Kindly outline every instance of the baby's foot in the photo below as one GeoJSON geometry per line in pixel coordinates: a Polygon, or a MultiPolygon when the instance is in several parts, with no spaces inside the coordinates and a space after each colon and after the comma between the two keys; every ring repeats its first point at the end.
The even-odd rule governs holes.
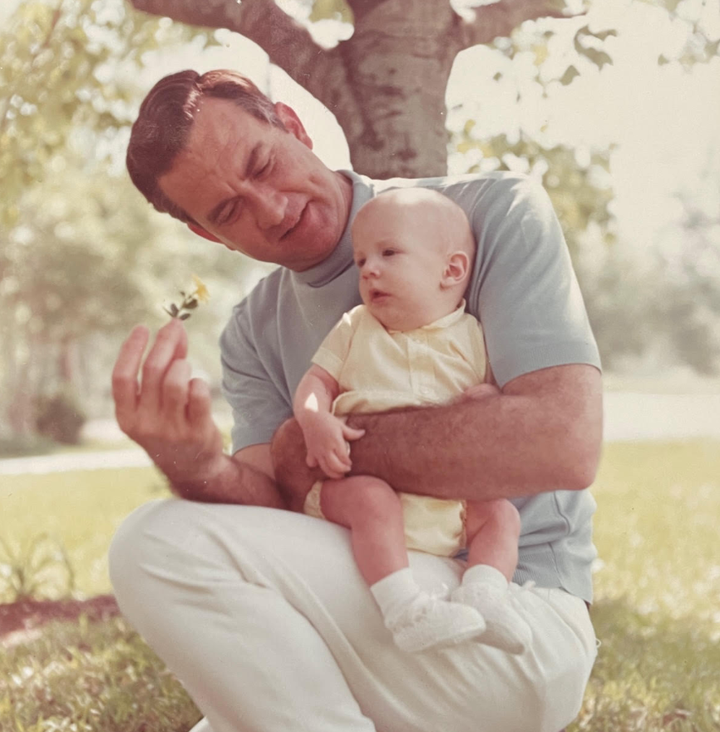
{"type": "Polygon", "coordinates": [[[491,646],[512,654],[519,654],[525,651],[531,640],[531,630],[528,624],[512,606],[508,590],[489,583],[474,582],[460,585],[451,595],[451,601],[475,608],[485,620],[487,629],[477,640],[481,643],[491,646]]]}
{"type": "Polygon", "coordinates": [[[396,645],[404,651],[417,652],[454,645],[478,636],[486,630],[486,624],[481,615],[470,606],[446,601],[434,597],[422,591],[413,601],[392,617],[386,619],[385,624],[392,633],[396,645]]]}

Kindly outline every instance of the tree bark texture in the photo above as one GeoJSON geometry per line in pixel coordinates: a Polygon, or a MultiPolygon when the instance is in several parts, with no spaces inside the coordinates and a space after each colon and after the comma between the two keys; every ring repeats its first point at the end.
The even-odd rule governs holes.
{"type": "Polygon", "coordinates": [[[196,25],[233,30],[251,39],[267,52],[270,59],[334,113],[348,140],[353,169],[374,178],[436,176],[446,173],[447,144],[445,91],[455,57],[462,49],[508,35],[524,20],[546,17],[564,17],[556,0],[505,0],[476,9],[472,18],[460,18],[447,0],[347,0],[355,19],[353,37],[328,50],[316,44],[306,29],[287,15],[271,0],[129,0],[136,9],[196,25]]]}

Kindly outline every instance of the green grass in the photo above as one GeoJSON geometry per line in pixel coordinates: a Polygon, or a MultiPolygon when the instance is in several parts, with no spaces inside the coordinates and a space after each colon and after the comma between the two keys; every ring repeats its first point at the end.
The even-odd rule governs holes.
{"type": "Polygon", "coordinates": [[[718,732],[720,726],[720,555],[717,534],[720,521],[720,444],[712,441],[680,443],[632,443],[607,445],[598,479],[592,490],[598,503],[595,525],[595,539],[600,559],[595,577],[596,602],[591,613],[602,645],[579,719],[568,731],[590,730],[594,732],[718,732]]]}
{"type": "Polygon", "coordinates": [[[201,716],[179,683],[121,617],[102,623],[89,623],[82,617],[79,623],[52,623],[40,639],[5,650],[0,656],[0,731],[5,732],[91,732],[187,732],[201,716]]]}
{"type": "Polygon", "coordinates": [[[17,548],[26,547],[39,533],[46,533],[64,548],[75,571],[75,581],[79,597],[111,592],[107,564],[107,551],[111,538],[123,519],[135,508],[148,500],[169,494],[164,478],[153,468],[132,468],[128,469],[69,472],[41,475],[0,476],[0,514],[2,518],[0,536],[17,548]]]}
{"type": "MultiPolygon", "coordinates": [[[[598,479],[592,490],[598,503],[594,536],[601,557],[595,576],[596,602],[591,613],[602,645],[580,716],[567,732],[720,732],[720,554],[716,528],[720,520],[720,442],[614,444],[607,446],[598,479]]],[[[56,624],[38,639],[0,653],[0,731],[70,730],[74,722],[78,731],[185,732],[197,718],[197,710],[177,682],[121,618],[98,624],[56,624]]],[[[162,480],[150,469],[3,478],[0,490],[1,536],[19,544],[46,530],[61,540],[76,568],[78,588],[87,595],[108,591],[105,554],[111,535],[123,517],[143,501],[166,494],[162,480]]]]}

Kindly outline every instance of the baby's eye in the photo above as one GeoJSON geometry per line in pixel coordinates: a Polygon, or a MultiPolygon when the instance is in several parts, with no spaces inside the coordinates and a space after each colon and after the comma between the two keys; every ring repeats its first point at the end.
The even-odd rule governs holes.
{"type": "Polygon", "coordinates": [[[388,248],[383,250],[382,254],[384,257],[388,257],[393,256],[397,252],[393,249],[388,248]]]}
{"type": "Polygon", "coordinates": [[[355,263],[358,268],[362,267],[364,264],[366,260],[363,258],[359,259],[357,259],[355,263]]]}

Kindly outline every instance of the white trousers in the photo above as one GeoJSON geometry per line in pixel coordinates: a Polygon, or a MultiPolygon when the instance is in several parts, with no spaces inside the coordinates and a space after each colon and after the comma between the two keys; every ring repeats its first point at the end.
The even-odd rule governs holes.
{"type": "MultiPolygon", "coordinates": [[[[577,715],[596,653],[595,635],[584,602],[560,590],[511,586],[516,607],[534,630],[531,648],[517,657],[475,642],[418,654],[403,653],[395,646],[370,593],[355,565],[347,529],[309,516],[266,508],[204,504],[172,499],[144,504],[123,522],[110,549],[110,573],[121,611],[182,682],[207,719],[195,728],[207,732],[545,732],[558,732],[577,715]]],[[[453,590],[462,574],[461,562],[411,551],[411,567],[420,585],[430,591],[453,590]]]]}

